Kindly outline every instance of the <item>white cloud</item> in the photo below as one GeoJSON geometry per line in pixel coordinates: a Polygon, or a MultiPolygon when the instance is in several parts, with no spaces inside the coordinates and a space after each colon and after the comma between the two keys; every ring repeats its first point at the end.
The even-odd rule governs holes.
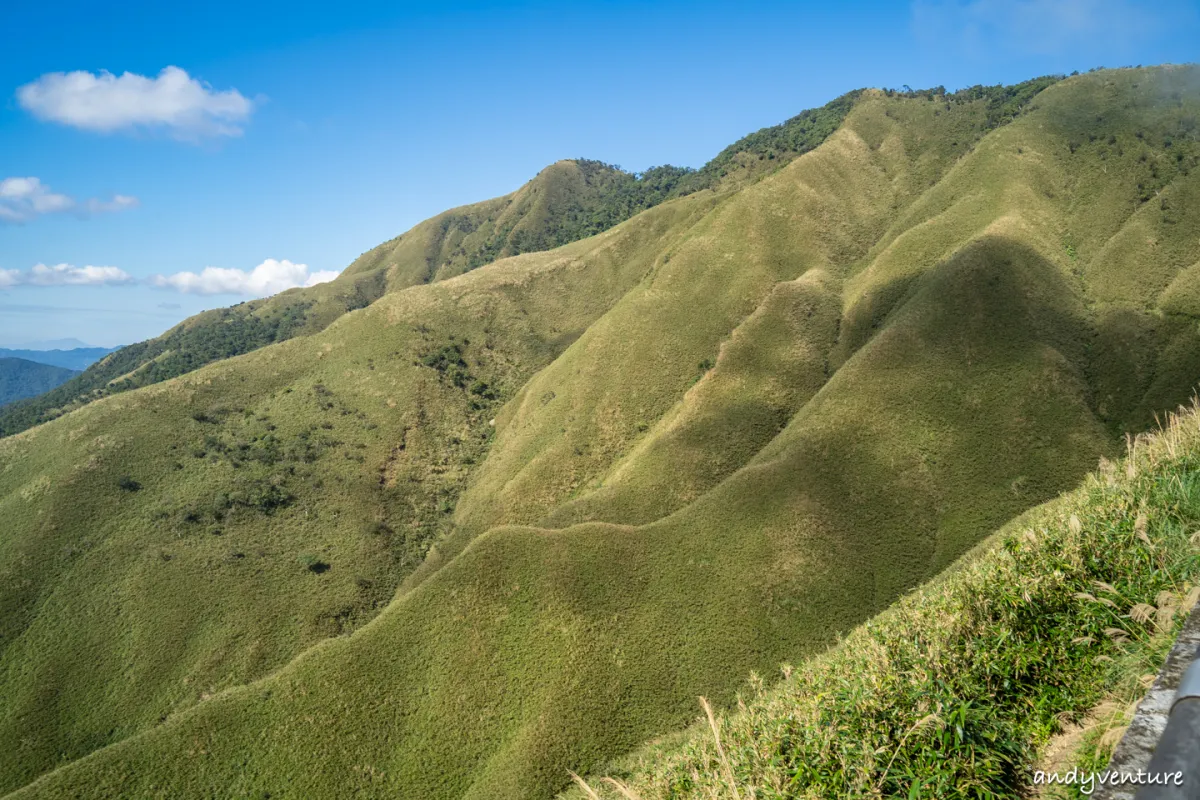
{"type": "Polygon", "coordinates": [[[0,218],[12,221],[24,221],[39,215],[70,210],[75,206],[75,201],[68,196],[52,192],[35,177],[10,177],[0,181],[0,218]]]}
{"type": "Polygon", "coordinates": [[[121,211],[138,206],[137,198],[124,195],[114,195],[111,200],[90,199],[80,202],[70,196],[54,192],[36,177],[10,177],[0,180],[0,221],[21,223],[46,214],[70,212],[78,216],[121,211]]]}
{"type": "Polygon", "coordinates": [[[89,266],[78,267],[67,264],[60,264],[53,266],[38,264],[33,267],[29,274],[29,284],[41,286],[77,285],[99,285],[129,283],[133,280],[131,276],[119,268],[108,266],[89,266]]]}
{"type": "Polygon", "coordinates": [[[86,201],[83,207],[90,213],[100,213],[115,212],[136,207],[140,203],[136,197],[118,194],[108,201],[103,201],[94,198],[86,201]]]}
{"type": "Polygon", "coordinates": [[[24,272],[14,269],[0,269],[0,289],[21,286],[92,286],[126,284],[133,282],[133,277],[119,268],[108,266],[94,266],[90,265],[79,267],[65,263],[51,266],[39,264],[24,272]]]}
{"type": "Polygon", "coordinates": [[[219,91],[189,76],[186,70],[169,65],[153,78],[127,72],[117,76],[104,70],[96,74],[85,71],[49,73],[17,89],[19,105],[39,119],[104,133],[141,128],[164,129],[179,139],[194,140],[207,136],[237,136],[253,110],[253,102],[234,89],[219,91]]]}
{"type": "Polygon", "coordinates": [[[1155,33],[1162,27],[1164,6],[1154,9],[1126,0],[965,0],[916,0],[912,5],[912,22],[918,35],[930,41],[958,46],[973,54],[981,56],[995,51],[997,47],[1030,54],[1057,55],[1082,49],[1091,52],[1104,51],[1112,57],[1121,57],[1126,49],[1155,33]]]}
{"type": "Polygon", "coordinates": [[[200,273],[188,272],[154,276],[151,280],[152,285],[166,289],[172,289],[185,293],[206,295],[229,294],[263,297],[296,287],[314,285],[332,280],[340,273],[333,271],[319,271],[310,273],[307,265],[293,263],[287,260],[268,259],[249,271],[226,268],[206,267],[200,273]]]}
{"type": "Polygon", "coordinates": [[[341,272],[333,270],[322,270],[310,274],[304,285],[308,287],[314,286],[318,284],[329,282],[335,279],[341,272]]]}

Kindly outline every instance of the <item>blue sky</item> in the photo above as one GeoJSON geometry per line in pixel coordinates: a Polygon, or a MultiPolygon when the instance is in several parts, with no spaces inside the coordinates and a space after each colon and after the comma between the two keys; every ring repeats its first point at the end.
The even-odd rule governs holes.
{"type": "Polygon", "coordinates": [[[66,336],[108,346],[152,337],[199,309],[228,305],[289,285],[330,277],[365,250],[446,208],[507,193],[557,159],[583,155],[637,170],[664,163],[698,167],[738,137],[856,88],[1010,83],[1043,74],[1110,66],[1199,60],[1200,2],[1110,0],[925,0],[913,3],[374,3],[232,3],[217,0],[200,4],[3,4],[0,21],[0,347],[66,336]]]}

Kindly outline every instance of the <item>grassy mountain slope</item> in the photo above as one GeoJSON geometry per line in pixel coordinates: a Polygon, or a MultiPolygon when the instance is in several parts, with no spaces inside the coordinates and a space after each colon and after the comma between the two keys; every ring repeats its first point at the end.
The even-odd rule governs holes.
{"type": "Polygon", "coordinates": [[[18,358],[0,358],[0,405],[41,394],[68,380],[76,372],[72,370],[18,358]]]}
{"type": "Polygon", "coordinates": [[[390,294],[317,333],[92,405],[0,443],[0,512],[16,526],[0,543],[0,746],[0,788],[14,789],[55,767],[18,796],[131,794],[329,796],[355,791],[409,797],[545,797],[565,786],[568,768],[583,772],[691,719],[697,693],[727,702],[745,676],[817,651],[939,570],[1013,515],[1074,485],[1131,428],[1188,396],[1200,375],[1195,318],[1187,313],[1196,221],[1186,199],[1197,187],[1195,70],[1097,72],[1049,86],[1011,123],[995,130],[995,99],[866,92],[822,146],[760,179],[667,201],[594,238],[390,294]]]}
{"type": "Polygon", "coordinates": [[[457,494],[487,445],[496,394],[508,393],[555,355],[650,267],[637,256],[713,202],[701,197],[665,206],[588,246],[507,260],[505,268],[393,294],[312,336],[205,368],[181,379],[102,400],[0,444],[0,507],[13,516],[0,544],[0,650],[0,735],[14,756],[0,760],[7,789],[50,766],[131,734],[222,689],[261,676],[325,637],[345,632],[372,616],[448,521],[457,494]]]}
{"type": "Polygon", "coordinates": [[[516,192],[488,202],[450,210],[427,220],[410,231],[365,253],[346,270],[351,275],[387,269],[392,286],[416,285],[453,277],[495,260],[520,253],[547,250],[599,233],[636,212],[655,205],[672,194],[679,179],[690,171],[667,166],[649,170],[642,178],[596,161],[566,160],[553,164],[516,192]],[[619,207],[622,194],[635,205],[629,208],[619,207]]]}
{"type": "MultiPolygon", "coordinates": [[[[1200,517],[1200,416],[1194,406],[1173,419],[1168,429],[1137,441],[1133,451],[1119,463],[1106,462],[1075,491],[1031,511],[1005,527],[947,575],[919,589],[853,633],[828,653],[786,671],[782,683],[765,692],[760,681],[735,713],[709,721],[703,718],[686,732],[648,746],[611,766],[615,778],[589,780],[603,800],[628,798],[630,790],[646,800],[767,796],[878,797],[1029,796],[1038,758],[1052,736],[1092,722],[1088,715],[1121,681],[1156,670],[1200,592],[1200,565],[1193,536],[1200,517]]],[[[1060,775],[1072,767],[1101,771],[1107,760],[1098,763],[1060,762],[1060,775]]],[[[568,798],[589,797],[574,789],[568,798]]]]}

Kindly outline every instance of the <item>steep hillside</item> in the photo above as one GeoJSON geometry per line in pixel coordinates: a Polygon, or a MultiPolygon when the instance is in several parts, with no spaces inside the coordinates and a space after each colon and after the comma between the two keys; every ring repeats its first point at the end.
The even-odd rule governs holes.
{"type": "Polygon", "coordinates": [[[75,371],[19,358],[0,357],[0,406],[22,399],[32,397],[45,392],[63,383],[74,375],[75,371]]]}
{"type": "MultiPolygon", "coordinates": [[[[308,335],[88,405],[0,444],[0,636],[0,788],[23,796],[248,796],[549,797],[581,774],[693,720],[697,694],[725,704],[752,670],[765,674],[817,652],[942,569],[1010,518],[1070,487],[1157,413],[1187,399],[1200,376],[1200,333],[1190,299],[1200,221],[1197,70],[1161,68],[1104,72],[1006,89],[951,94],[862,92],[823,143],[779,168],[729,170],[721,183],[662,202],[605,232],[550,251],[520,254],[462,274],[462,242],[406,251],[420,278],[308,335]]],[[[395,273],[403,243],[342,279],[395,273]]]]}
{"type": "MultiPolygon", "coordinates": [[[[1194,404],[1153,436],[1138,439],[1129,455],[1119,463],[1106,462],[1078,489],[1013,521],[944,577],[911,594],[855,632],[828,653],[784,672],[782,683],[768,692],[755,680],[745,701],[731,715],[704,715],[687,732],[653,744],[612,766],[613,774],[592,779],[567,795],[575,800],[601,800],[760,797],[876,797],[1033,796],[1031,779],[1052,736],[1103,733],[1102,703],[1121,682],[1132,679],[1139,700],[1146,687],[1136,679],[1156,671],[1200,593],[1200,563],[1194,539],[1200,517],[1200,417],[1194,404]]],[[[1058,762],[1060,776],[1075,768],[1102,773],[1108,759],[1085,765],[1085,749],[1058,762]]]]}
{"type": "Polygon", "coordinates": [[[12,513],[0,542],[0,738],[15,749],[0,761],[6,791],[50,767],[148,727],[225,689],[265,675],[315,643],[359,627],[388,603],[398,582],[449,524],[457,495],[486,452],[497,401],[550,361],[648,270],[648,257],[712,205],[714,198],[698,196],[651,211],[598,241],[506,260],[507,268],[398,292],[333,324],[318,337],[301,337],[158,385],[97,401],[41,427],[0,441],[0,513],[12,513]]]}

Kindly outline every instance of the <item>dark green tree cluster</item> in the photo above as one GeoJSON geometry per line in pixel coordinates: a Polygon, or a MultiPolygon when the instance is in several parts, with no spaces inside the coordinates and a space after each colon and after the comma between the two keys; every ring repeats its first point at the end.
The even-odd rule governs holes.
{"type": "Polygon", "coordinates": [[[1064,79],[1063,75],[1048,75],[1009,86],[1001,85],[990,86],[976,85],[948,93],[943,85],[929,89],[913,90],[906,86],[902,90],[890,89],[883,90],[890,96],[901,96],[909,98],[944,102],[948,108],[953,105],[985,101],[987,105],[985,129],[991,130],[1015,119],[1035,96],[1048,87],[1064,79]]]}
{"type": "Polygon", "coordinates": [[[511,238],[515,252],[527,252],[549,249],[600,233],[639,213],[679,194],[683,180],[696,171],[689,168],[666,165],[653,167],[641,173],[628,173],[616,166],[593,160],[577,159],[576,162],[589,185],[597,185],[591,202],[578,202],[574,204],[536,236],[524,236],[519,232],[511,238]]]}

